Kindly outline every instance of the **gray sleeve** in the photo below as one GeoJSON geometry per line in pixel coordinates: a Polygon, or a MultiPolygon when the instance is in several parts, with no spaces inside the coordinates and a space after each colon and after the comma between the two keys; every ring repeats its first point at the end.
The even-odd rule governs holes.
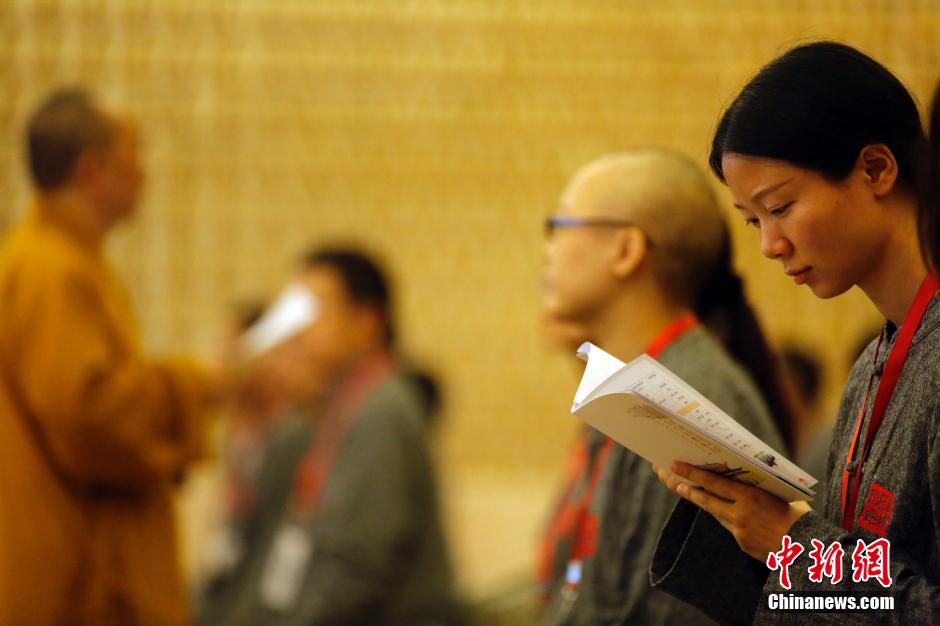
{"type": "Polygon", "coordinates": [[[600,480],[610,480],[610,489],[604,488],[607,501],[603,506],[604,513],[600,523],[598,545],[603,547],[585,569],[585,587],[582,592],[585,601],[579,601],[574,608],[577,613],[606,624],[633,622],[702,624],[711,623],[692,607],[666,594],[651,591],[648,570],[662,528],[679,499],[659,481],[648,462],[619,446],[615,446],[609,462],[610,474],[600,480]]]}
{"type": "Polygon", "coordinates": [[[653,587],[677,597],[697,607],[720,624],[748,624],[752,622],[768,571],[766,566],[742,552],[733,536],[711,516],[687,501],[680,500],[663,529],[650,566],[650,579],[653,587]]]}
{"type": "Polygon", "coordinates": [[[373,402],[359,416],[331,472],[330,482],[319,509],[313,535],[313,551],[300,607],[293,617],[284,622],[293,626],[317,626],[367,623],[370,616],[394,591],[396,574],[407,557],[408,545],[416,530],[415,517],[416,498],[411,487],[415,467],[412,460],[421,456],[420,432],[412,416],[401,406],[373,402]]]}

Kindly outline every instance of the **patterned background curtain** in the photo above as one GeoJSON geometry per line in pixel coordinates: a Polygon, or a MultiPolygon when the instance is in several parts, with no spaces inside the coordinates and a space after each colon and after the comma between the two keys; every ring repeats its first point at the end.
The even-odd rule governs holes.
{"type": "MultiPolygon", "coordinates": [[[[448,407],[439,440],[452,531],[465,583],[474,590],[529,561],[531,542],[552,491],[575,425],[566,412],[577,378],[570,356],[550,354],[541,343],[537,321],[542,218],[553,211],[562,185],[578,165],[607,151],[652,144],[677,149],[704,163],[707,142],[722,106],[760,65],[801,38],[836,38],[861,47],[892,68],[925,103],[940,72],[940,1],[528,0],[292,1],[245,0],[0,0],[0,223],[4,228],[29,204],[29,189],[22,162],[22,131],[26,114],[51,87],[83,82],[135,113],[143,133],[149,186],[138,218],[113,241],[112,255],[130,286],[147,344],[154,350],[214,349],[230,304],[240,297],[270,296],[289,275],[295,256],[313,242],[358,241],[385,258],[397,279],[404,343],[418,359],[436,368],[445,381],[448,407]],[[507,555],[499,565],[488,561],[489,554],[507,555]]],[[[760,259],[756,239],[730,211],[741,272],[775,342],[795,342],[818,353],[826,365],[826,405],[833,413],[853,344],[879,317],[858,292],[826,303],[793,286],[776,265],[760,259]]],[[[213,489],[204,486],[189,495],[187,512],[190,566],[213,489]]]]}

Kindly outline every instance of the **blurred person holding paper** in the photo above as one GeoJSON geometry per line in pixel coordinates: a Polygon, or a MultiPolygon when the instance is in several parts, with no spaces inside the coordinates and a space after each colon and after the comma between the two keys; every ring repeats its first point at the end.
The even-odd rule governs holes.
{"type": "MultiPolygon", "coordinates": [[[[784,449],[780,431],[785,429],[788,414],[772,358],[731,265],[727,230],[706,177],[694,163],[676,154],[646,148],[602,157],[580,168],[564,189],[557,214],[548,218],[543,289],[543,314],[559,322],[547,328],[565,328],[564,343],[591,341],[624,362],[646,353],[656,358],[774,448],[784,449]],[[725,346],[705,328],[710,325],[720,333],[725,346]]],[[[646,461],[593,429],[587,427],[569,462],[568,480],[546,533],[540,560],[539,577],[546,625],[712,623],[699,609],[650,588],[648,568],[659,532],[677,498],[659,483],[646,461]]]]}
{"type": "MultiPolygon", "coordinates": [[[[263,365],[269,358],[290,363],[291,359],[281,359],[274,340],[260,346],[256,340],[249,343],[248,333],[257,327],[262,318],[271,318],[271,309],[278,309],[279,303],[269,309],[262,300],[246,300],[233,307],[221,351],[224,360],[239,369],[240,380],[224,421],[219,441],[219,458],[222,480],[221,489],[222,497],[210,537],[203,555],[205,570],[200,576],[199,584],[223,579],[242,557],[242,527],[249,511],[258,497],[257,488],[258,475],[269,437],[280,426],[285,410],[287,385],[281,371],[271,372],[263,365]],[[258,371],[269,372],[264,378],[257,376],[258,371]]],[[[288,326],[274,325],[279,332],[272,339],[278,340],[300,331],[307,320],[302,319],[288,326]]]]}
{"type": "MultiPolygon", "coordinates": [[[[403,371],[395,352],[395,332],[389,283],[375,262],[358,251],[347,249],[318,249],[305,256],[300,279],[290,290],[306,290],[317,311],[301,330],[272,350],[261,368],[287,375],[285,406],[294,416],[270,438],[256,485],[258,496],[244,524],[246,549],[236,567],[210,591],[199,624],[232,626],[266,624],[306,626],[356,624],[427,626],[453,624],[458,620],[451,567],[440,520],[434,475],[427,442],[427,384],[420,389],[403,371]]],[[[283,314],[279,328],[305,316],[283,314]]],[[[294,291],[294,298],[305,299],[301,291],[294,291]]],[[[290,306],[295,313],[304,307],[290,306]]]]}
{"type": "MultiPolygon", "coordinates": [[[[235,309],[222,350],[223,358],[238,370],[239,378],[220,443],[220,460],[223,479],[223,497],[216,527],[205,550],[206,570],[199,594],[200,604],[212,603],[219,590],[230,585],[242,562],[253,558],[251,553],[262,547],[256,536],[258,519],[263,519],[274,497],[270,490],[261,492],[261,476],[268,450],[274,440],[282,458],[293,458],[284,448],[304,449],[309,444],[309,433],[303,413],[315,412],[325,388],[310,371],[304,358],[303,344],[295,338],[316,321],[319,310],[314,294],[296,279],[284,288],[275,301],[268,306],[259,301],[243,304],[235,309]]],[[[291,476],[285,475],[280,483],[288,483],[291,476]]],[[[287,473],[294,470],[288,460],[287,473]]]]}
{"type": "Polygon", "coordinates": [[[73,89],[54,92],[31,115],[27,133],[28,163],[36,194],[36,202],[4,242],[0,258],[0,296],[5,314],[0,330],[0,456],[5,466],[0,475],[0,624],[125,626],[129,625],[180,626],[188,620],[178,562],[172,494],[191,463],[203,454],[208,409],[219,400],[224,386],[217,372],[190,360],[153,360],[143,354],[128,297],[103,252],[109,234],[134,212],[143,182],[134,123],[128,117],[102,106],[86,91],[73,89]]]}
{"type": "Polygon", "coordinates": [[[274,302],[260,313],[256,319],[236,336],[228,353],[231,360],[242,372],[236,406],[245,416],[250,415],[255,427],[262,427],[276,421],[298,404],[313,404],[318,392],[317,378],[306,371],[309,363],[304,357],[303,344],[296,338],[318,319],[319,304],[314,294],[296,278],[283,289],[274,302]]]}

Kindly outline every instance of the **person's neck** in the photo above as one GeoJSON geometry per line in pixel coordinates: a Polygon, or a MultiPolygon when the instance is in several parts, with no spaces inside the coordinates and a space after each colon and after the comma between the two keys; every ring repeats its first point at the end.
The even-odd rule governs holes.
{"type": "Polygon", "coordinates": [[[620,298],[608,307],[594,325],[593,335],[601,348],[625,362],[632,360],[644,352],[648,347],[667,326],[681,316],[689,312],[686,308],[671,304],[661,297],[637,297],[632,296],[620,298]]]}
{"type": "Polygon", "coordinates": [[[928,271],[926,264],[921,254],[916,220],[916,216],[909,216],[890,239],[882,252],[882,257],[869,273],[859,282],[859,286],[884,317],[898,326],[902,324],[913,301],[928,271]]]}
{"type": "Polygon", "coordinates": [[[98,212],[84,196],[72,190],[64,190],[52,193],[39,193],[38,202],[43,212],[45,218],[53,221],[76,239],[89,247],[98,250],[101,246],[110,227],[98,217],[98,212]]]}
{"type": "Polygon", "coordinates": [[[372,359],[377,358],[381,355],[387,352],[386,348],[377,342],[364,342],[350,347],[347,356],[337,371],[336,381],[340,383],[372,359]]]}

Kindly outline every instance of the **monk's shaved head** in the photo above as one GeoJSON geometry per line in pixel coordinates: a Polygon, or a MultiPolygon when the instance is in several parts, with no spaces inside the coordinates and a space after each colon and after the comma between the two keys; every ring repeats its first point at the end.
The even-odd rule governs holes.
{"type": "Polygon", "coordinates": [[[719,260],[725,235],[723,219],[714,194],[702,170],[690,159],[667,151],[655,149],[639,149],[602,157],[582,167],[570,181],[561,198],[563,212],[629,221],[644,232],[650,245],[649,256],[657,280],[668,297],[678,304],[688,305],[694,301],[719,260]]]}
{"type": "Polygon", "coordinates": [[[81,155],[88,150],[108,146],[115,136],[117,125],[116,118],[97,102],[89,92],[79,88],[69,88],[56,91],[43,101],[30,118],[27,131],[27,148],[30,172],[36,186],[43,190],[53,190],[65,184],[70,178],[81,155]]]}

